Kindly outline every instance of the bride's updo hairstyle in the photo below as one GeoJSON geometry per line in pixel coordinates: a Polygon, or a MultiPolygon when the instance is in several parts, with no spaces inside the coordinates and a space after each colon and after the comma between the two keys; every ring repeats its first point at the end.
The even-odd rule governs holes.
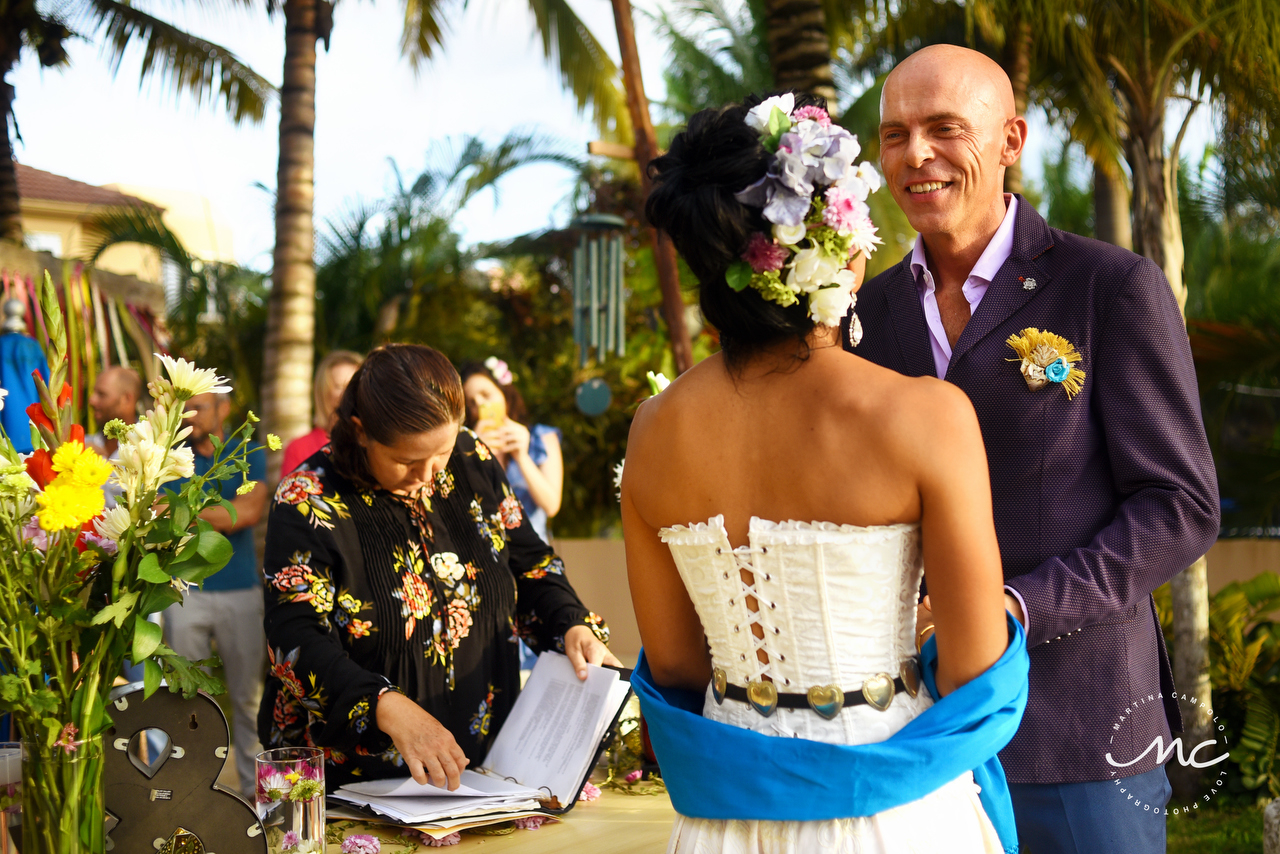
{"type": "MultiPolygon", "coordinates": [[[[745,122],[748,112],[767,97],[750,95],[740,104],[702,110],[691,117],[685,129],[675,136],[667,153],[651,161],[647,169],[653,185],[644,210],[651,225],[666,231],[698,280],[700,308],[705,318],[719,333],[722,350],[729,367],[736,367],[770,344],[788,339],[799,340],[801,359],[808,354],[803,340],[816,327],[803,303],[783,307],[765,299],[752,288],[734,292],[725,279],[728,267],[741,259],[753,231],[768,234],[772,227],[759,208],[740,203],[733,195],[763,178],[769,166],[771,154],[761,143],[759,133],[745,122]]],[[[814,106],[825,109],[825,98],[796,92],[795,107],[814,106]]]]}

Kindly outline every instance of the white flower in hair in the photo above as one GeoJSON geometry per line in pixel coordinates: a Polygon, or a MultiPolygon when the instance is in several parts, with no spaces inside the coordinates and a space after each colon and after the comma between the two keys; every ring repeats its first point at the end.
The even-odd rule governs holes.
{"type": "Polygon", "coordinates": [[[794,245],[805,239],[807,231],[807,226],[803,223],[793,226],[781,224],[775,224],[772,229],[774,238],[782,245],[794,245]]]}
{"type": "Polygon", "coordinates": [[[842,266],[837,260],[826,253],[821,246],[799,249],[795,254],[790,271],[785,283],[795,291],[811,294],[823,286],[835,281],[842,266]]]}
{"type": "Polygon", "coordinates": [[[768,125],[768,120],[775,106],[789,116],[795,107],[795,99],[793,93],[787,93],[782,95],[769,98],[750,110],[745,120],[747,124],[758,132],[766,132],[768,125]]]}
{"type": "MultiPolygon", "coordinates": [[[[854,295],[851,281],[850,284],[837,283],[832,286],[822,288],[809,295],[809,311],[811,319],[817,323],[830,327],[838,326],[848,313],[854,303],[854,295]]],[[[848,279],[852,280],[853,276],[851,271],[845,270],[844,273],[848,273],[848,279]]]]}

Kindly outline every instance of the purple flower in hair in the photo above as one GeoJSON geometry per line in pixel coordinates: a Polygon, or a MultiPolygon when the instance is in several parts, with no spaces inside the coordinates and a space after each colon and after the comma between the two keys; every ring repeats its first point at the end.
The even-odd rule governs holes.
{"type": "Polygon", "coordinates": [[[747,248],[742,257],[751,267],[754,273],[781,270],[789,254],[788,250],[776,244],[762,233],[756,232],[750,236],[747,248]]]}

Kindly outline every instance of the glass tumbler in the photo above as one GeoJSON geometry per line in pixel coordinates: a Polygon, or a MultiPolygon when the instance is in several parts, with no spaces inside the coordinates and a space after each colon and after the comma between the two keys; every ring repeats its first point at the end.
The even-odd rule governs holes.
{"type": "Polygon", "coordinates": [[[316,748],[292,747],[266,750],[256,756],[256,809],[265,829],[269,854],[325,854],[325,795],[323,750],[316,748]]]}

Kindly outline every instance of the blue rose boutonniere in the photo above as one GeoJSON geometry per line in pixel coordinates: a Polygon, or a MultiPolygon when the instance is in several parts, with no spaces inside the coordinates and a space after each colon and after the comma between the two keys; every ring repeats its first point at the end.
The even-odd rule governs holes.
{"type": "Polygon", "coordinates": [[[1006,343],[1017,353],[1018,358],[1007,360],[1021,363],[1020,370],[1030,390],[1036,391],[1051,383],[1061,385],[1070,400],[1081,390],[1086,373],[1077,366],[1084,358],[1067,339],[1046,330],[1027,328],[1008,338],[1006,343]]]}

